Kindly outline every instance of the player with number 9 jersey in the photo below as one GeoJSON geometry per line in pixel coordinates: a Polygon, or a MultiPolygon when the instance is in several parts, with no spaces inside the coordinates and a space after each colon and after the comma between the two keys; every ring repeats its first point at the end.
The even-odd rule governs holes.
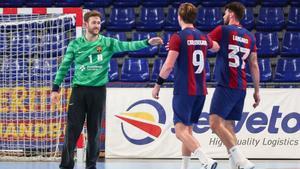
{"type": "Polygon", "coordinates": [[[182,3],[178,10],[178,22],[181,28],[181,31],[174,33],[171,37],[169,43],[169,51],[165,62],[162,67],[155,85],[152,91],[153,98],[159,99],[159,95],[160,87],[167,78],[173,69],[174,67],[175,73],[174,90],[173,95],[172,106],[174,114],[173,119],[176,137],[182,142],[182,165],[181,169],[188,169],[188,160],[192,153],[201,161],[199,168],[216,169],[217,165],[217,162],[207,156],[200,144],[192,134],[193,125],[198,123],[203,107],[207,95],[206,78],[205,66],[207,51],[217,52],[219,49],[219,45],[199,30],[194,27],[197,16],[197,9],[192,3],[182,3]]]}
{"type": "Polygon", "coordinates": [[[192,27],[183,30],[172,35],[169,42],[169,50],[177,51],[179,54],[177,61],[174,68],[175,72],[174,95],[189,95],[193,96],[200,95],[207,95],[205,63],[206,61],[207,50],[211,48],[213,44],[211,39],[206,35],[200,31],[192,27]]]}

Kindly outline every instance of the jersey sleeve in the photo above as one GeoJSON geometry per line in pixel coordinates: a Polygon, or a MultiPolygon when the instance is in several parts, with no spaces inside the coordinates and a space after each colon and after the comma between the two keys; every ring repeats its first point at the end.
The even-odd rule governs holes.
{"type": "Polygon", "coordinates": [[[129,41],[131,42],[124,41],[120,41],[116,39],[112,38],[109,38],[110,43],[112,48],[113,53],[129,51],[134,51],[142,49],[149,46],[148,41],[148,39],[139,41],[129,41]]]}
{"type": "Polygon", "coordinates": [[[207,41],[208,45],[207,48],[210,49],[213,47],[213,43],[212,39],[208,36],[207,37],[207,41]]]}
{"type": "Polygon", "coordinates": [[[68,46],[65,54],[63,58],[63,60],[60,66],[58,71],[57,72],[55,77],[54,84],[60,86],[60,85],[62,82],[66,74],[70,67],[70,66],[74,59],[74,49],[75,51],[74,45],[74,41],[72,41],[68,46]]]}
{"type": "Polygon", "coordinates": [[[218,26],[207,35],[214,41],[220,42],[222,37],[222,26],[220,25],[218,26]]]}
{"type": "Polygon", "coordinates": [[[178,33],[174,33],[171,37],[169,41],[169,50],[173,50],[179,52],[180,50],[180,42],[181,44],[180,35],[179,37],[178,33]]]}

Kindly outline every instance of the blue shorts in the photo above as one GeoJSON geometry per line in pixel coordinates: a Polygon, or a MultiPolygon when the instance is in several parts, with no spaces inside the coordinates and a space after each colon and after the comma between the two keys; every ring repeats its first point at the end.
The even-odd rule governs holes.
{"type": "Polygon", "coordinates": [[[172,104],[174,115],[173,120],[174,124],[180,122],[187,126],[190,126],[196,123],[198,123],[204,104],[206,96],[198,96],[180,95],[174,95],[173,98],[172,104]]]}
{"type": "Polygon", "coordinates": [[[243,110],[245,97],[246,95],[246,91],[237,89],[233,89],[221,86],[217,86],[214,92],[210,108],[210,114],[215,114],[221,117],[226,120],[235,120],[239,121],[241,119],[243,110]]]}

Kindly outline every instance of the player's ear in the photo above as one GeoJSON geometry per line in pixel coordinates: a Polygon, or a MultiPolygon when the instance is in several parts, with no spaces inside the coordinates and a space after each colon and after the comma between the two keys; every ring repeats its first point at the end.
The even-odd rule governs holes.
{"type": "Polygon", "coordinates": [[[88,27],[88,22],[84,21],[83,23],[83,27],[86,28],[88,27]]]}
{"type": "Polygon", "coordinates": [[[234,18],[235,16],[234,12],[230,12],[229,14],[230,18],[234,18]]]}

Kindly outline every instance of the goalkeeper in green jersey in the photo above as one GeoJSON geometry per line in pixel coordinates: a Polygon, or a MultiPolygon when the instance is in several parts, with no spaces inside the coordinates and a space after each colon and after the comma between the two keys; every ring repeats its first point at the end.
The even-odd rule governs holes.
{"type": "Polygon", "coordinates": [[[77,140],[81,133],[86,115],[87,119],[88,145],[87,147],[86,164],[86,169],[96,169],[96,163],[99,151],[99,136],[101,117],[105,109],[106,97],[106,83],[108,83],[108,72],[110,60],[113,54],[117,52],[129,51],[133,51],[141,49],[151,45],[159,45],[163,43],[162,39],[159,37],[138,41],[127,42],[123,42],[116,39],[103,36],[99,34],[101,20],[99,11],[89,11],[84,16],[84,25],[86,29],[85,35],[70,42],[62,62],[54,80],[51,96],[52,102],[57,103],[59,100],[59,88],[72,62],[75,62],[75,73],[72,82],[73,87],[69,103],[67,119],[67,125],[61,159],[60,169],[73,169],[74,165],[74,151],[77,140]]]}

